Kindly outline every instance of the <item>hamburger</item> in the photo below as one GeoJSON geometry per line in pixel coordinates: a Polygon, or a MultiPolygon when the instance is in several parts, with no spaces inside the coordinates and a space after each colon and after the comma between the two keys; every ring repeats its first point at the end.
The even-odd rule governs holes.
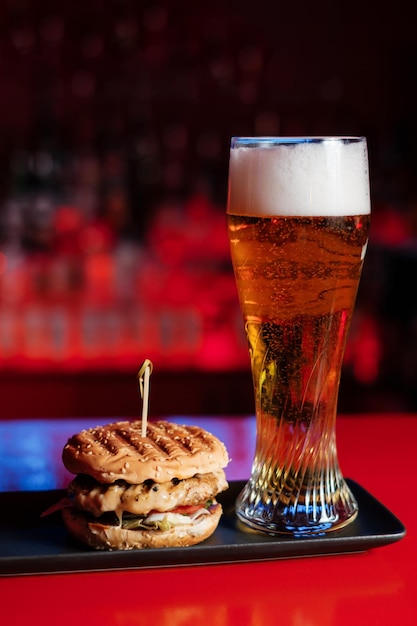
{"type": "Polygon", "coordinates": [[[84,430],[70,438],[64,448],[62,458],[67,469],[77,475],[69,485],[67,498],[61,507],[63,520],[70,534],[83,543],[98,549],[119,550],[188,546],[201,542],[214,533],[223,512],[215,496],[228,488],[224,470],[229,461],[226,449],[222,442],[210,433],[197,426],[185,426],[163,421],[147,422],[145,437],[142,433],[142,421],[136,420],[119,422],[84,430]]]}

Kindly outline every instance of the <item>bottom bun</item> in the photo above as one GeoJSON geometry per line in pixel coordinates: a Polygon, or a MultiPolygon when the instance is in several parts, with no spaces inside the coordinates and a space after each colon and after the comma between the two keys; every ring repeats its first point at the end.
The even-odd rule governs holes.
{"type": "Polygon", "coordinates": [[[123,550],[170,547],[182,547],[194,545],[203,541],[213,534],[217,527],[222,513],[222,506],[218,504],[210,510],[210,515],[203,516],[193,523],[176,526],[167,531],[155,530],[130,530],[119,527],[91,521],[79,510],[72,508],[63,509],[62,514],[63,520],[70,534],[79,541],[94,548],[105,550],[123,550]]]}

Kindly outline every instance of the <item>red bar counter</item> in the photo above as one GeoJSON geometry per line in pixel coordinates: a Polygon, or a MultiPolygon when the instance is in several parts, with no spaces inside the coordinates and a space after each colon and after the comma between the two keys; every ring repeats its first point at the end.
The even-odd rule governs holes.
{"type": "MultiPolygon", "coordinates": [[[[417,500],[415,494],[417,479],[416,458],[417,416],[400,414],[340,416],[337,428],[339,458],[344,474],[358,482],[396,515],[407,528],[406,536],[397,542],[361,553],[231,564],[220,564],[133,570],[0,577],[1,624],[62,625],[139,626],[143,624],[156,626],[235,625],[262,626],[267,624],[283,626],[384,626],[417,624],[417,500]]],[[[254,418],[193,418],[194,423],[212,424],[212,432],[223,434],[232,459],[227,474],[231,481],[248,475],[253,447],[254,418]]],[[[55,464],[56,474],[52,477],[58,487],[67,479],[53,454],[59,455],[63,438],[88,422],[73,420],[67,421],[32,422],[32,428],[47,429],[54,443],[47,453],[55,464]]],[[[4,469],[13,454],[13,434],[26,424],[16,421],[0,423],[0,436],[8,441],[9,454],[1,454],[0,467],[5,488],[4,469]]]]}

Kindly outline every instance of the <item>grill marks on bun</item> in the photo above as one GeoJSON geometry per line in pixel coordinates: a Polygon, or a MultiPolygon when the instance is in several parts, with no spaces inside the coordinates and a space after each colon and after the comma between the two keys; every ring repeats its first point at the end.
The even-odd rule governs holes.
{"type": "Polygon", "coordinates": [[[73,473],[87,473],[103,483],[113,482],[119,478],[135,484],[141,483],[150,478],[157,482],[165,482],[175,477],[182,479],[191,477],[197,473],[206,473],[215,471],[226,466],[228,462],[227,452],[223,444],[214,436],[197,426],[183,426],[163,421],[148,422],[146,438],[141,436],[141,424],[140,420],[119,422],[82,431],[69,440],[63,451],[63,463],[73,473]]]}

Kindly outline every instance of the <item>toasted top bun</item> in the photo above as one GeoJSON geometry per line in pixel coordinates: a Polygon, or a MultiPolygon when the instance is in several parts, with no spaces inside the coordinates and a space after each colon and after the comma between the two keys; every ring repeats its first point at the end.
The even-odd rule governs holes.
{"type": "Polygon", "coordinates": [[[63,463],[69,471],[75,474],[88,474],[103,483],[112,483],[120,479],[132,484],[139,484],[150,479],[159,483],[167,482],[173,478],[184,479],[192,477],[196,474],[214,472],[226,466],[229,460],[226,449],[222,442],[210,433],[197,426],[185,426],[163,421],[148,422],[146,437],[141,436],[142,421],[124,421],[84,430],[70,438],[63,450],[63,463]]]}

